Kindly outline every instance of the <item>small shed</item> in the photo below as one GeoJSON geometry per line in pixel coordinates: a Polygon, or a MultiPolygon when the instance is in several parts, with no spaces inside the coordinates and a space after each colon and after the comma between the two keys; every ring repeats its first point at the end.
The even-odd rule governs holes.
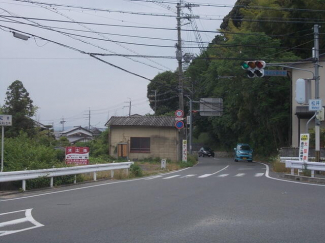
{"type": "Polygon", "coordinates": [[[177,161],[179,137],[179,132],[175,125],[175,117],[143,116],[134,116],[120,117],[112,116],[106,124],[109,128],[109,155],[119,158],[127,158],[132,160],[136,159],[155,158],[157,157],[162,158],[170,159],[174,161],[177,161]]]}

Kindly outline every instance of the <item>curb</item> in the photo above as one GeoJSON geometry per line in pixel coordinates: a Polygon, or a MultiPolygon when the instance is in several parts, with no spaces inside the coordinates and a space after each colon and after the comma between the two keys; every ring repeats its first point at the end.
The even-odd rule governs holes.
{"type": "Polygon", "coordinates": [[[293,175],[289,174],[285,174],[284,177],[284,178],[297,181],[306,182],[321,184],[325,184],[325,178],[315,178],[304,176],[293,175]]]}

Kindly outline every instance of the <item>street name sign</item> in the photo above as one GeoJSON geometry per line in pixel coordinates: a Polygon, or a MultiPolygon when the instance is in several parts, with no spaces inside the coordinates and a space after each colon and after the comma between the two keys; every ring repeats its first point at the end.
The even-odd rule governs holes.
{"type": "Polygon", "coordinates": [[[320,99],[310,99],[309,102],[309,111],[318,111],[322,110],[322,100],[320,99]]]}
{"type": "Polygon", "coordinates": [[[12,126],[12,115],[0,115],[0,126],[12,126]]]}
{"type": "Polygon", "coordinates": [[[264,70],[264,76],[287,76],[287,71],[285,70],[264,70]]]}

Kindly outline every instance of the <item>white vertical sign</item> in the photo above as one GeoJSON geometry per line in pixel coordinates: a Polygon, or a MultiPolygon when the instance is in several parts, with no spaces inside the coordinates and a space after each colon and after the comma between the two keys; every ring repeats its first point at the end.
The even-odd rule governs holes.
{"type": "Polygon", "coordinates": [[[182,146],[183,144],[182,149],[182,160],[183,162],[187,162],[187,140],[183,140],[183,142],[182,146]]]}
{"type": "Polygon", "coordinates": [[[309,144],[309,134],[301,134],[300,136],[299,153],[299,161],[308,162],[308,158],[309,144]]]}

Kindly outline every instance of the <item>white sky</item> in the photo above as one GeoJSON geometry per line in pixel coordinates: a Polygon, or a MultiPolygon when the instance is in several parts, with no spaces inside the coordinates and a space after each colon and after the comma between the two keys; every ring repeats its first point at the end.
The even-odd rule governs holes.
{"type": "MultiPolygon", "coordinates": [[[[46,125],[54,123],[55,128],[62,128],[60,121],[65,118],[65,128],[75,126],[88,126],[88,115],[90,110],[91,117],[90,122],[92,126],[103,127],[110,116],[124,116],[129,114],[129,101],[131,100],[131,114],[152,114],[146,94],[149,81],[132,75],[96,60],[86,55],[43,40],[31,38],[27,41],[14,38],[12,34],[4,28],[0,32],[0,106],[4,103],[6,90],[11,83],[16,80],[22,81],[35,105],[39,108],[35,119],[46,125]]],[[[3,16],[8,16],[7,11],[16,16],[50,19],[70,20],[65,17],[35,4],[19,2],[12,0],[3,0],[0,4],[0,25],[9,27],[46,38],[78,49],[86,52],[101,53],[133,54],[167,56],[175,56],[175,45],[177,37],[177,30],[163,30],[87,25],[92,30],[115,34],[131,35],[173,39],[174,41],[152,40],[111,35],[105,35],[110,39],[116,41],[162,45],[166,45],[171,47],[154,47],[123,44],[80,38],[101,48],[89,45],[54,32],[30,26],[5,22],[3,16]]],[[[167,28],[176,28],[176,17],[161,17],[132,14],[92,11],[62,7],[54,7],[56,11],[76,21],[83,22],[91,22],[115,25],[125,25],[167,28]]],[[[123,11],[175,15],[165,7],[170,6],[172,11],[176,12],[176,5],[167,3],[161,4],[146,2],[132,2],[128,0],[36,0],[45,3],[51,3],[123,11]]],[[[113,64],[150,79],[154,78],[157,74],[168,70],[175,71],[177,67],[177,59],[158,59],[132,58],[137,61],[146,62],[147,66],[123,57],[100,57],[113,64]],[[148,65],[154,66],[160,69],[153,68],[148,65]]],[[[192,8],[193,14],[207,18],[221,19],[230,12],[231,7],[209,7],[201,6],[192,8]]],[[[206,20],[200,19],[195,20],[199,30],[217,30],[220,26],[222,20],[206,20]]],[[[61,27],[82,30],[87,30],[82,26],[76,24],[52,22],[33,20],[42,25],[61,27]]],[[[236,0],[196,0],[192,3],[210,3],[216,5],[233,6],[236,0]]],[[[182,32],[182,41],[195,41],[194,32],[182,32]]],[[[211,33],[200,33],[202,40],[207,43],[214,38],[215,34],[211,33]]],[[[76,32],[68,30],[60,30],[73,33],[99,38],[103,38],[93,33],[76,32]]],[[[184,51],[199,54],[199,48],[191,48],[184,51]]],[[[184,19],[182,29],[193,29],[184,19]]],[[[30,23],[22,18],[14,20],[30,23]]],[[[189,13],[188,9],[183,9],[184,13],[189,13]]],[[[176,2],[176,0],[169,0],[165,2],[176,2]]],[[[183,46],[190,46],[186,42],[183,46]]]]}

